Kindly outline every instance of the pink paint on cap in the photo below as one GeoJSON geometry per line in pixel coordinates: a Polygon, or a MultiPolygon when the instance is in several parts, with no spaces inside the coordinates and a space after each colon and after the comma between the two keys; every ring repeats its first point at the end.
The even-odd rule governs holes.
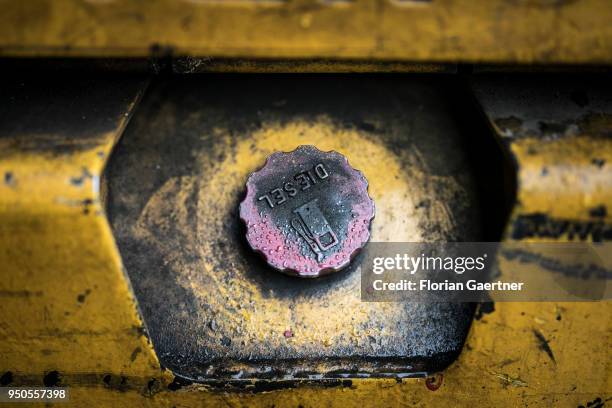
{"type": "Polygon", "coordinates": [[[270,155],[261,169],[251,174],[247,181],[247,193],[240,205],[240,217],[247,226],[246,238],[252,249],[261,254],[274,269],[292,275],[311,278],[338,271],[346,267],[357,252],[366,244],[370,237],[370,226],[375,214],[374,204],[367,191],[368,185],[362,173],[352,168],[344,156],[335,151],[323,152],[312,146],[300,146],[292,152],[277,152],[270,155]]]}

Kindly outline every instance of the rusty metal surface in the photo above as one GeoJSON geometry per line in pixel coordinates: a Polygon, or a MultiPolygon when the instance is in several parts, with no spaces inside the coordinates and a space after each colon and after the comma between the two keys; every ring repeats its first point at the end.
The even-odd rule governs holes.
{"type": "Polygon", "coordinates": [[[249,176],[246,187],[247,195],[240,204],[240,217],[247,227],[246,239],[252,249],[262,255],[270,266],[289,275],[312,278],[339,271],[347,266],[370,238],[370,227],[375,211],[374,204],[367,192],[367,181],[361,172],[352,168],[346,158],[336,151],[322,152],[314,146],[303,145],[291,152],[275,152],[267,158],[264,166],[249,176]]]}
{"type": "Polygon", "coordinates": [[[274,272],[248,248],[237,212],[247,178],[274,151],[290,151],[303,144],[313,144],[324,150],[338,150],[368,178],[370,194],[377,204],[377,216],[372,225],[372,241],[473,240],[480,236],[473,182],[463,150],[463,140],[445,97],[452,88],[448,79],[364,77],[211,77],[163,80],[153,86],[120,142],[108,168],[109,196],[108,210],[120,250],[150,334],[162,363],[179,375],[195,380],[261,378],[286,379],[416,374],[443,369],[459,353],[471,321],[471,305],[370,303],[359,300],[358,258],[345,270],[322,279],[302,281],[274,272]]]}

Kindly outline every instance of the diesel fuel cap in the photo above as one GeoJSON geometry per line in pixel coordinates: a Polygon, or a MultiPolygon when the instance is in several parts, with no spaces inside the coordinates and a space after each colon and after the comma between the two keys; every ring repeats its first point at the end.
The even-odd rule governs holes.
{"type": "Polygon", "coordinates": [[[344,156],[335,151],[323,152],[312,146],[301,146],[291,152],[276,152],[269,156],[264,166],[249,176],[246,187],[246,196],[240,205],[240,217],[247,226],[246,238],[252,249],[263,255],[270,266],[281,272],[302,277],[315,277],[338,271],[347,266],[354,255],[363,247],[370,237],[370,226],[375,213],[374,203],[367,193],[368,184],[362,173],[351,167],[344,156]]]}

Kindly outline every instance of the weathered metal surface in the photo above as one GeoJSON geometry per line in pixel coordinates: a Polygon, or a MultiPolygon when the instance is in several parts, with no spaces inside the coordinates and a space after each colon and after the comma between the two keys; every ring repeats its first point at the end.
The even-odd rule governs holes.
{"type": "Polygon", "coordinates": [[[282,272],[301,277],[316,277],[344,269],[370,238],[370,225],[375,213],[374,204],[367,192],[367,182],[362,173],[352,168],[345,157],[337,152],[322,152],[314,146],[300,146],[292,152],[275,152],[267,158],[264,166],[249,176],[246,187],[247,194],[240,206],[240,217],[247,227],[246,238],[251,248],[261,254],[270,266],[282,272]]]}
{"type": "Polygon", "coordinates": [[[0,373],[2,385],[33,384],[64,384],[64,377],[72,384],[102,383],[103,377],[108,376],[114,384],[124,375],[134,379],[134,386],[146,388],[146,377],[161,374],[157,358],[145,335],[100,199],[99,182],[103,167],[117,138],[123,130],[136,103],[147,84],[146,78],[126,78],[39,76],[24,76],[4,77],[0,85],[0,241],[0,373]]]}
{"type": "Polygon", "coordinates": [[[62,0],[43,0],[23,2],[4,0],[0,4],[0,55],[150,56],[189,55],[206,57],[281,58],[343,58],[424,61],[584,63],[611,63],[612,11],[607,0],[554,1],[550,0],[413,1],[391,0],[324,1],[314,0],[270,1],[244,0],[240,1],[170,0],[150,2],[145,6],[138,2],[62,0]]]}
{"type": "Polygon", "coordinates": [[[506,235],[511,239],[576,240],[600,241],[612,239],[611,215],[608,210],[612,197],[612,91],[609,75],[577,76],[487,76],[475,76],[473,82],[474,90],[491,125],[515,166],[516,175],[517,197],[506,235]]]}
{"type": "Polygon", "coordinates": [[[164,59],[160,61],[155,61],[156,65],[161,66],[168,60],[169,69],[176,73],[183,74],[223,72],[250,73],[289,73],[293,74],[300,73],[444,73],[448,74],[457,72],[457,64],[449,63],[416,62],[411,61],[355,59],[315,58],[306,59],[244,58],[226,58],[196,57],[190,56],[184,57],[178,56],[164,59]]]}
{"type": "Polygon", "coordinates": [[[442,73],[449,74],[457,72],[457,64],[401,61],[373,61],[361,59],[340,60],[329,58],[297,59],[280,59],[262,58],[258,59],[236,58],[188,57],[177,56],[131,57],[98,58],[94,57],[56,57],[46,58],[8,57],[0,56],[0,64],[6,71],[36,74],[44,73],[75,73],[106,74],[110,73],[133,74],[166,74],[171,73],[182,74],[225,73],[388,73],[442,73]]]}
{"type": "MultiPolygon", "coordinates": [[[[609,373],[612,303],[501,303],[478,310],[460,358],[444,371],[440,388],[432,392],[426,383],[438,384],[439,380],[375,378],[327,381],[243,381],[238,388],[216,388],[175,380],[168,370],[162,371],[143,335],[114,241],[103,214],[95,215],[100,208],[92,180],[86,177],[82,188],[73,185],[69,179],[78,179],[84,165],[96,177],[126,119],[117,114],[117,127],[108,126],[95,147],[65,152],[61,126],[57,126],[56,143],[41,143],[41,149],[21,149],[18,133],[2,141],[0,164],[0,295],[0,385],[42,385],[55,379],[71,388],[71,403],[65,406],[211,406],[341,407],[392,406],[599,406],[610,402],[612,385],[609,373]],[[76,189],[75,201],[92,200],[91,211],[84,215],[82,207],[56,202],[55,197],[71,196],[76,189]]],[[[399,206],[405,187],[394,178],[401,175],[393,161],[376,167],[368,165],[368,157],[389,158],[365,139],[344,129],[335,142],[325,141],[320,144],[352,151],[356,167],[366,169],[374,198],[399,212],[410,209],[399,206]]],[[[277,127],[268,127],[269,136],[256,132],[253,137],[265,146],[252,159],[250,149],[237,149],[236,159],[244,164],[242,178],[280,142],[285,150],[302,141],[296,136],[285,143],[276,136],[291,136],[277,127]]],[[[565,194],[558,194],[556,209],[572,219],[585,216],[582,210],[572,214],[576,201],[568,193],[589,185],[574,182],[565,194]]],[[[566,165],[588,166],[591,160],[580,159],[581,144],[574,150],[566,149],[556,157],[566,159],[566,165]]],[[[374,223],[373,233],[380,236],[400,233],[386,228],[395,223],[389,214],[380,213],[377,220],[384,219],[384,224],[374,223]]],[[[156,150],[189,149],[169,139],[167,144],[148,146],[142,134],[144,149],[156,150]]],[[[218,179],[237,184],[243,182],[227,163],[218,179]]],[[[610,153],[608,145],[599,145],[593,166],[608,166],[600,157],[610,153]]],[[[421,189],[427,184],[421,177],[414,185],[419,200],[432,192],[421,189]]],[[[179,115],[176,129],[198,119],[179,115]]],[[[183,102],[178,95],[161,111],[172,110],[183,102]]],[[[319,124],[317,140],[326,140],[329,128],[319,124]]],[[[445,175],[435,171],[424,180],[440,182],[445,175]]],[[[10,98],[2,98],[0,112],[8,111],[10,98]]],[[[415,164],[406,148],[401,159],[415,164]]],[[[416,130],[434,117],[413,123],[416,130]]],[[[128,113],[134,101],[126,98],[124,107],[128,113]]],[[[58,97],[50,99],[53,104],[69,103],[58,97]]],[[[423,141],[414,140],[420,150],[427,149],[423,141]]],[[[410,227],[414,230],[433,228],[423,221],[422,227],[410,227]]],[[[421,206],[415,211],[440,212],[421,206]]],[[[468,223],[467,217],[458,217],[456,223],[468,223]]],[[[31,109],[39,98],[30,98],[31,109]]],[[[3,124],[13,116],[5,113],[3,124]]],[[[227,136],[219,136],[220,141],[228,142],[227,136]]],[[[56,114],[55,122],[66,120],[56,114]]],[[[371,129],[365,121],[360,128],[371,129]]],[[[523,201],[535,206],[525,195],[523,201]]],[[[188,101],[199,104],[195,96],[188,101]]],[[[149,105],[150,114],[158,111],[149,105]]],[[[411,176],[424,177],[418,171],[411,176]]],[[[106,90],[111,82],[103,82],[106,90]]],[[[576,194],[586,198],[584,191],[576,194]]]]}
{"type": "Polygon", "coordinates": [[[274,151],[289,151],[308,143],[324,151],[335,150],[350,158],[351,165],[361,170],[369,183],[369,192],[377,205],[377,215],[372,225],[372,241],[398,241],[478,239],[479,223],[459,223],[463,219],[477,220],[477,203],[459,132],[444,97],[452,87],[446,80],[438,85],[428,78],[250,77],[211,77],[167,80],[157,83],[147,95],[117,148],[109,167],[109,214],[123,258],[155,347],[164,365],[192,380],[256,378],[295,379],[310,377],[369,376],[435,371],[449,364],[459,351],[471,320],[471,305],[370,303],[360,301],[359,258],[343,271],[321,279],[300,281],[275,272],[247,246],[237,207],[245,193],[245,180],[274,151]]]}

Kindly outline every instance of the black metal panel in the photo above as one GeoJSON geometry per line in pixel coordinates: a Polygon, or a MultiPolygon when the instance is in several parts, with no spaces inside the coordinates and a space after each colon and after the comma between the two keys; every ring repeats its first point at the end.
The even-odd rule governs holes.
{"type": "MultiPolygon", "coordinates": [[[[418,373],[437,371],[450,364],[461,349],[471,321],[473,307],[467,304],[366,303],[359,300],[359,257],[344,271],[311,281],[278,274],[252,252],[244,240],[244,227],[238,218],[238,204],[242,198],[247,175],[262,165],[243,162],[251,155],[264,157],[275,149],[275,132],[299,124],[304,129],[328,128],[361,135],[343,152],[351,162],[360,154],[360,141],[384,150],[401,167],[398,184],[413,182],[415,168],[427,171],[426,185],[427,199],[418,201],[407,215],[377,202],[377,232],[416,228],[422,240],[479,240],[480,232],[477,204],[463,140],[447,97],[454,88],[450,78],[417,76],[376,77],[366,76],[193,76],[161,79],[148,91],[112,158],[108,170],[109,195],[108,210],[117,241],[152,340],[163,364],[179,375],[196,380],[252,378],[310,378],[418,373]],[[444,227],[431,209],[442,204],[453,221],[444,227]],[[446,195],[451,180],[458,192],[446,195]],[[418,159],[409,159],[407,154],[418,150],[418,159]],[[417,217],[408,228],[404,220],[417,217]]],[[[372,161],[362,170],[372,185],[371,173],[383,174],[388,163],[372,161]]],[[[336,138],[334,132],[317,139],[336,138]]],[[[312,144],[307,134],[303,144],[312,144]]]]}

